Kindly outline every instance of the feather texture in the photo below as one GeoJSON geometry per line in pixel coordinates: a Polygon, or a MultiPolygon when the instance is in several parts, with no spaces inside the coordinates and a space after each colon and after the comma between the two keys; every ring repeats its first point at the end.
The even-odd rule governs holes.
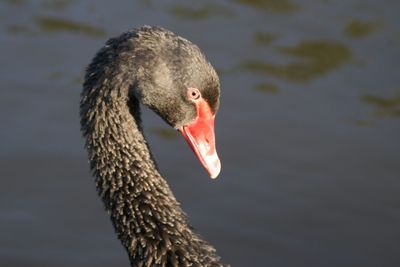
{"type": "MultiPolygon", "coordinates": [[[[192,83],[198,83],[199,88],[210,91],[215,87],[218,92],[210,92],[210,100],[215,110],[218,108],[219,86],[218,78],[211,66],[195,45],[167,30],[157,27],[145,27],[127,32],[116,38],[111,38],[97,54],[87,69],[80,104],[81,129],[85,138],[92,172],[96,180],[97,189],[109,214],[118,237],[127,251],[132,266],[223,266],[213,247],[203,240],[192,230],[185,215],[166,182],[160,174],[142,132],[140,118],[140,102],[144,103],[161,115],[170,124],[175,126],[190,119],[190,107],[178,107],[180,96],[172,96],[176,92],[165,89],[171,86],[179,87],[182,83],[176,75],[177,67],[162,67],[163,63],[188,64],[191,73],[194,63],[199,71],[203,71],[199,77],[192,78],[192,83]],[[157,52],[166,49],[176,49],[177,56],[167,62],[156,59],[157,52]],[[181,109],[189,115],[180,119],[181,109]],[[156,87],[159,95],[153,94],[156,87]]],[[[185,74],[180,69],[181,79],[185,74]]]]}

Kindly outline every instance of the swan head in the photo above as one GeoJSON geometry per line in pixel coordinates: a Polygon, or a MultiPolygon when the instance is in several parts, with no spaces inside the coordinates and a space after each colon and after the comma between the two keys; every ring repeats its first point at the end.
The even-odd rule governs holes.
{"type": "Polygon", "coordinates": [[[167,30],[156,27],[147,27],[138,32],[138,38],[134,39],[136,79],[131,91],[140,102],[154,111],[171,126],[180,132],[209,174],[211,178],[216,178],[221,170],[221,164],[216,151],[214,127],[214,120],[219,107],[220,85],[217,73],[197,46],[185,39],[167,30]]]}

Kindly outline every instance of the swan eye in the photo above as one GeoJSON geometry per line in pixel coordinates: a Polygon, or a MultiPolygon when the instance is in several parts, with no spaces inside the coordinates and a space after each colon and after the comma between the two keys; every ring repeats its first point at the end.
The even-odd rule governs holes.
{"type": "Polygon", "coordinates": [[[188,93],[188,98],[191,100],[196,101],[200,99],[201,98],[201,94],[199,90],[196,88],[188,88],[187,95],[188,93]]]}

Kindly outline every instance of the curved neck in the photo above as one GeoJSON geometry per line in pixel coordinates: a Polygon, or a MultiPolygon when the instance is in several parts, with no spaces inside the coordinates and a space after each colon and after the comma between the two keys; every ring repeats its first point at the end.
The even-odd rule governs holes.
{"type": "Polygon", "coordinates": [[[165,181],[160,175],[141,130],[140,119],[139,101],[133,96],[135,77],[134,68],[129,61],[121,61],[113,46],[113,42],[119,41],[111,39],[106,47],[99,52],[87,70],[81,101],[81,123],[82,131],[85,137],[92,170],[96,178],[97,189],[106,207],[118,236],[128,253],[132,266],[156,266],[164,264],[168,266],[184,265],[189,263],[205,265],[213,263],[209,266],[220,266],[214,249],[192,232],[187,222],[186,217],[165,181]]]}
{"type": "MultiPolygon", "coordinates": [[[[98,193],[102,198],[119,238],[127,250],[132,263],[139,260],[149,253],[148,249],[159,247],[166,231],[177,236],[183,234],[176,231],[176,227],[169,226],[179,224],[181,229],[187,228],[185,217],[167,184],[158,171],[140,127],[140,118],[139,103],[133,96],[129,97],[129,87],[111,88],[104,84],[101,86],[85,87],[82,95],[81,112],[83,132],[86,138],[86,146],[88,150],[92,170],[95,176],[98,193]]],[[[116,85],[112,81],[107,82],[116,85]]]]}

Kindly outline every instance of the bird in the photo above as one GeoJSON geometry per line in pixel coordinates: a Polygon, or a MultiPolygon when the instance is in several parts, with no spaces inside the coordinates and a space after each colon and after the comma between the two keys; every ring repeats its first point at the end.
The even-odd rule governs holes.
{"type": "Polygon", "coordinates": [[[216,178],[221,171],[221,164],[216,150],[214,124],[220,101],[220,83],[216,71],[197,45],[167,29],[157,26],[143,26],[129,30],[114,38],[110,38],[94,57],[86,69],[80,101],[80,115],[81,131],[84,137],[92,174],[95,179],[97,191],[110,217],[117,236],[127,252],[131,266],[230,266],[222,262],[215,249],[195,232],[188,219],[159,170],[143,133],[140,111],[142,106],[146,106],[157,114],[169,125],[180,132],[211,178],[216,178]]]}

